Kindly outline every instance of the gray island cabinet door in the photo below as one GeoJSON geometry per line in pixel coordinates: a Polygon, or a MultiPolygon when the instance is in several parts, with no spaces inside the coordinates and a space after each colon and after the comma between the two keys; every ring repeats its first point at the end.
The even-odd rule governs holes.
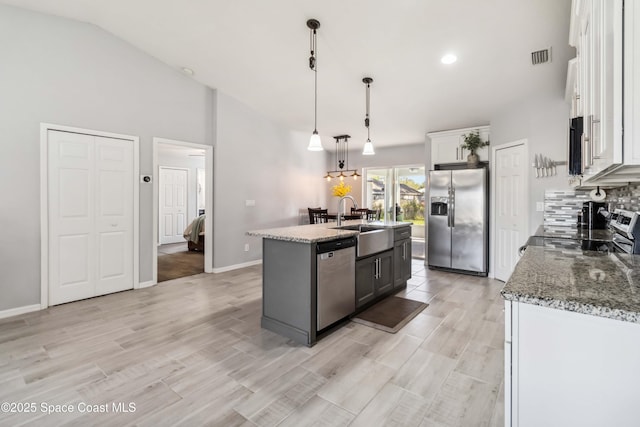
{"type": "Polygon", "coordinates": [[[410,239],[405,240],[405,253],[403,273],[403,279],[405,283],[412,277],[412,243],[410,239]]]}
{"type": "Polygon", "coordinates": [[[375,257],[371,257],[356,261],[356,307],[361,307],[374,299],[375,295],[375,283],[374,279],[375,267],[375,257]]]}
{"type": "Polygon", "coordinates": [[[379,266],[378,267],[379,271],[378,276],[375,282],[375,295],[378,296],[388,292],[393,289],[394,285],[393,274],[393,250],[389,250],[376,256],[378,259],[379,266]]]}
{"type": "Polygon", "coordinates": [[[394,288],[399,288],[406,285],[407,280],[411,279],[411,259],[412,256],[411,239],[405,239],[400,241],[396,241],[394,245],[394,288]]]}
{"type": "Polygon", "coordinates": [[[359,308],[376,299],[382,295],[390,293],[394,287],[394,253],[392,249],[384,252],[356,261],[356,307],[359,308]]]}

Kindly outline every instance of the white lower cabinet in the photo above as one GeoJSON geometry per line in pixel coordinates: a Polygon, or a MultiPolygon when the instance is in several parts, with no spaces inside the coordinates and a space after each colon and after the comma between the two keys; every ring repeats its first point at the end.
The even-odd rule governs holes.
{"type": "Polygon", "coordinates": [[[505,301],[505,426],[535,426],[640,426],[640,395],[637,390],[640,385],[640,324],[515,302],[505,301]]]}

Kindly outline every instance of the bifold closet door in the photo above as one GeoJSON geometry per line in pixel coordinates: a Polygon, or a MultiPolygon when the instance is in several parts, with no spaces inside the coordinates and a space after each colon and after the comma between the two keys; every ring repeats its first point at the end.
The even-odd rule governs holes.
{"type": "Polygon", "coordinates": [[[133,288],[133,145],[131,141],[90,135],[50,130],[48,134],[48,143],[49,293],[49,304],[53,305],[133,288]]]}

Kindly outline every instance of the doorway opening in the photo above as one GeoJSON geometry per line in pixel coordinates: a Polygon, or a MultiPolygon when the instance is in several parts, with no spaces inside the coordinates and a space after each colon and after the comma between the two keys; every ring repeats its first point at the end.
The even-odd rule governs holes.
{"type": "Polygon", "coordinates": [[[154,188],[154,279],[155,283],[212,271],[211,252],[212,221],[206,214],[212,210],[211,197],[211,187],[206,183],[211,176],[212,166],[211,146],[154,138],[154,174],[156,178],[154,188]]]}
{"type": "Polygon", "coordinates": [[[364,203],[370,209],[380,210],[380,220],[397,221],[407,221],[412,222],[412,258],[425,259],[425,165],[410,165],[408,166],[398,166],[379,168],[370,168],[364,169],[364,203]]]}

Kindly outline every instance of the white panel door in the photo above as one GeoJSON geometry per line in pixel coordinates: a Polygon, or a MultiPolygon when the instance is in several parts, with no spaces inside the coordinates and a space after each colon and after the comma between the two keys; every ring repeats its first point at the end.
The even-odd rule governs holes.
{"type": "Polygon", "coordinates": [[[133,154],[130,141],[101,137],[95,137],[96,190],[95,194],[96,212],[97,252],[97,269],[96,294],[100,295],[132,288],[133,278],[133,189],[131,184],[133,180],[133,154]]]}
{"type": "Polygon", "coordinates": [[[90,135],[50,130],[48,134],[48,191],[49,245],[48,249],[49,267],[49,304],[54,305],[127,289],[133,288],[133,145],[131,141],[99,137],[90,135]]]}
{"type": "Polygon", "coordinates": [[[187,225],[187,194],[188,170],[184,169],[165,168],[161,167],[159,184],[160,192],[160,215],[159,213],[160,241],[161,244],[184,242],[183,233],[187,225]]]}
{"type": "Polygon", "coordinates": [[[94,182],[93,166],[94,162],[94,145],[92,136],[65,132],[49,131],[48,136],[49,145],[48,149],[49,161],[48,169],[49,197],[49,304],[53,305],[95,296],[95,263],[90,254],[95,246],[95,215],[92,201],[94,182]]]}
{"type": "Polygon", "coordinates": [[[526,242],[527,238],[526,210],[528,206],[526,196],[528,192],[525,186],[525,174],[529,169],[525,163],[525,146],[521,144],[496,150],[495,181],[496,226],[495,257],[495,278],[504,281],[508,280],[518,260],[518,248],[526,242]]]}

